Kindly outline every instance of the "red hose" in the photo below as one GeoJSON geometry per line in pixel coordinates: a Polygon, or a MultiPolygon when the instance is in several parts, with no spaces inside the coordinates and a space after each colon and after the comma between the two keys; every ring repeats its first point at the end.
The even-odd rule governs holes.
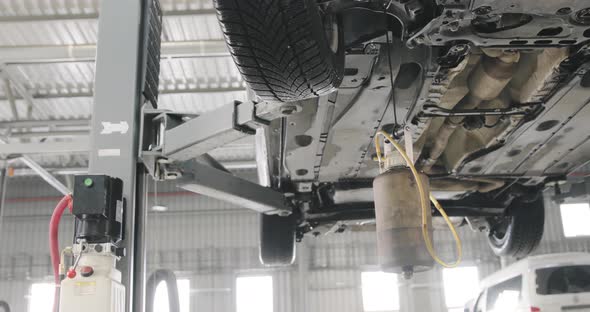
{"type": "Polygon", "coordinates": [[[72,199],[71,195],[65,195],[60,201],[55,208],[51,218],[49,229],[49,239],[51,260],[54,272],[55,283],[58,284],[60,283],[59,271],[60,257],[59,243],[58,236],[59,224],[62,216],[64,212],[67,207],[71,207],[72,199]]]}
{"type": "Polygon", "coordinates": [[[53,311],[57,311],[58,304],[59,298],[59,293],[58,286],[61,281],[59,274],[60,256],[59,241],[58,237],[59,231],[59,224],[64,212],[66,208],[70,207],[71,211],[72,203],[72,196],[69,194],[62,198],[55,208],[53,213],[51,219],[49,227],[49,240],[51,260],[54,272],[55,284],[56,287],[54,301],[54,306],[53,311]]]}

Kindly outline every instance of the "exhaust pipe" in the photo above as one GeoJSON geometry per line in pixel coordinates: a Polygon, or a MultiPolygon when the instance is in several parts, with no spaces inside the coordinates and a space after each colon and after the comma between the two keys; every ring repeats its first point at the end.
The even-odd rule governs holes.
{"type": "MultiPolygon", "coordinates": [[[[484,51],[485,54],[479,64],[470,75],[468,85],[470,92],[454,107],[457,109],[475,109],[483,102],[497,98],[511,80],[515,69],[520,57],[519,52],[506,52],[499,50],[490,49],[484,51]]],[[[430,172],[432,168],[447,147],[449,139],[456,129],[463,121],[465,117],[447,117],[439,130],[434,143],[428,155],[422,162],[422,169],[426,172],[430,172]]]]}

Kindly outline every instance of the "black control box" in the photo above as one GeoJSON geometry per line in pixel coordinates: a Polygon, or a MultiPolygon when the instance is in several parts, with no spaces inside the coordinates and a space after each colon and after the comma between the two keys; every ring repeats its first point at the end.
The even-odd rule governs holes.
{"type": "Polygon", "coordinates": [[[75,177],[73,200],[73,213],[76,217],[75,232],[75,240],[85,239],[89,243],[116,243],[122,239],[124,210],[123,187],[123,182],[119,179],[104,175],[80,175],[75,177]]]}

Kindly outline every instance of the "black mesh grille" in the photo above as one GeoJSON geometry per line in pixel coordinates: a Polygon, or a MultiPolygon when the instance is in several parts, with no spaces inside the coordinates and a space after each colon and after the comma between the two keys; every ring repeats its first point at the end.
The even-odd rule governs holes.
{"type": "Polygon", "coordinates": [[[157,106],[160,65],[161,34],[162,32],[162,11],[158,0],[151,0],[146,11],[146,26],[145,33],[147,38],[146,47],[146,64],[145,79],[143,91],[146,100],[151,101],[154,106],[157,106]]]}

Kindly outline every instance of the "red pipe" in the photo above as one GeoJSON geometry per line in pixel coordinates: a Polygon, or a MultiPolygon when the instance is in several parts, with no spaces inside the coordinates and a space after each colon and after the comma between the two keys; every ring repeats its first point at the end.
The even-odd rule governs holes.
{"type": "Polygon", "coordinates": [[[60,283],[59,272],[60,256],[58,235],[59,225],[62,216],[64,212],[67,207],[71,206],[71,202],[72,198],[71,195],[65,195],[60,201],[55,208],[51,218],[49,229],[49,238],[51,259],[54,272],[55,281],[56,285],[60,283]]]}
{"type": "Polygon", "coordinates": [[[57,309],[59,294],[58,288],[61,281],[59,274],[60,257],[60,253],[58,236],[59,224],[62,216],[66,208],[70,207],[71,211],[72,203],[72,197],[69,193],[61,199],[55,208],[53,213],[51,219],[49,227],[49,240],[51,260],[54,272],[54,276],[56,289],[55,293],[54,302],[54,311],[58,310],[57,309]]]}

